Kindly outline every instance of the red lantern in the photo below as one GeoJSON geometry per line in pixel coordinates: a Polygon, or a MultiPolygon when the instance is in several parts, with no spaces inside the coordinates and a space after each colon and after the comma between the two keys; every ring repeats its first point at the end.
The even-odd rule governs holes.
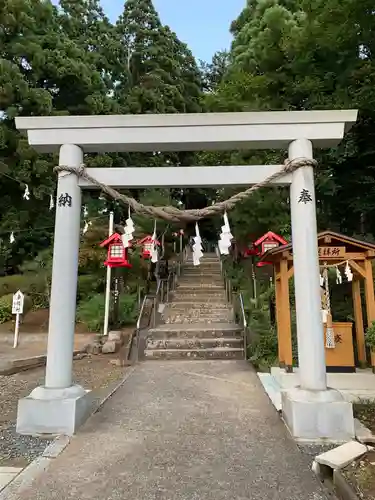
{"type": "Polygon", "coordinates": [[[143,245],[142,256],[142,257],[146,259],[151,258],[151,253],[154,245],[160,246],[160,242],[158,240],[154,240],[151,236],[146,236],[146,237],[139,241],[138,240],[138,245],[143,245]]]}
{"type": "Polygon", "coordinates": [[[288,242],[283,238],[275,233],[269,231],[255,242],[253,246],[256,248],[257,247],[261,246],[261,249],[260,254],[263,254],[270,250],[274,248],[276,248],[282,245],[286,245],[288,242]]]}
{"type": "MultiPolygon", "coordinates": [[[[270,231],[269,231],[255,242],[253,246],[258,247],[259,254],[262,255],[274,248],[276,248],[289,243],[279,235],[270,231]]],[[[261,261],[257,263],[257,267],[261,267],[272,264],[266,261],[261,261]]]]}
{"type": "Polygon", "coordinates": [[[118,233],[114,233],[106,240],[101,243],[100,246],[108,249],[107,259],[104,263],[105,266],[113,268],[118,267],[125,267],[130,268],[133,266],[128,262],[127,253],[128,249],[124,247],[121,237],[118,233]]]}

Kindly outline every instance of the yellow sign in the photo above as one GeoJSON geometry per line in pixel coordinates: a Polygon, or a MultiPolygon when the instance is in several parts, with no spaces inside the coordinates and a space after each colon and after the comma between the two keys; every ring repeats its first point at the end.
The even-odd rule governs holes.
{"type": "Polygon", "coordinates": [[[346,247],[319,247],[318,250],[319,258],[324,259],[345,259],[346,251],[346,247]]]}

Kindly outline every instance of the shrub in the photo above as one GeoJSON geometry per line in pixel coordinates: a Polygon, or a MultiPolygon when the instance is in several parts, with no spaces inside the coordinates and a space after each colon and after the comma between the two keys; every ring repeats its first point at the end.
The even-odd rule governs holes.
{"type": "Polygon", "coordinates": [[[78,283],[77,292],[78,300],[84,300],[95,295],[104,291],[105,287],[105,274],[103,271],[102,276],[94,275],[96,274],[80,275],[78,278],[78,283]]]}
{"type": "MultiPolygon", "coordinates": [[[[101,332],[103,328],[105,307],[105,294],[96,294],[91,297],[81,302],[77,309],[77,318],[78,322],[84,323],[90,332],[101,332]]],[[[123,294],[120,298],[119,315],[119,321],[121,326],[126,325],[133,324],[137,316],[137,299],[136,295],[127,295],[123,294]]]]}
{"type": "Polygon", "coordinates": [[[46,273],[41,272],[38,273],[6,276],[0,278],[0,297],[10,294],[13,294],[20,290],[31,298],[34,309],[48,307],[49,303],[49,292],[48,277],[46,273]]]}
{"type": "MultiPolygon", "coordinates": [[[[4,323],[11,320],[13,316],[12,314],[12,310],[13,294],[9,294],[7,295],[3,295],[0,299],[0,324],[4,323]]],[[[25,295],[24,300],[24,314],[31,310],[32,306],[32,301],[29,296],[25,295]]]]}
{"type": "Polygon", "coordinates": [[[372,321],[371,325],[369,325],[366,331],[365,338],[365,340],[368,347],[369,345],[370,350],[374,352],[375,350],[375,321],[372,321]]]}
{"type": "Polygon", "coordinates": [[[44,273],[36,274],[31,274],[15,275],[5,276],[0,278],[0,296],[9,294],[13,294],[20,290],[25,294],[31,295],[37,293],[41,293],[45,292],[46,286],[46,277],[44,273]]]}

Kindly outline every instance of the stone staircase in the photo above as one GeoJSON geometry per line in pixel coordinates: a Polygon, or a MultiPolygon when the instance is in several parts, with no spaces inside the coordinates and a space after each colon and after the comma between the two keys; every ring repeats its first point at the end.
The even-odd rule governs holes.
{"type": "Polygon", "coordinates": [[[166,305],[162,316],[163,324],[149,330],[146,342],[145,359],[244,359],[243,339],[241,329],[234,321],[234,315],[232,307],[226,300],[223,282],[220,272],[220,263],[215,254],[206,254],[201,261],[201,265],[196,268],[190,260],[185,265],[176,290],[171,301],[166,305]]]}

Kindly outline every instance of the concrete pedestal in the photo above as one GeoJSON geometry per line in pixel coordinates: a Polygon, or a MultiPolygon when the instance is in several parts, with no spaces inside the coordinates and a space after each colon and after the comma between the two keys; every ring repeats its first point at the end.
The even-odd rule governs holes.
{"type": "Polygon", "coordinates": [[[38,387],[27,397],[19,400],[16,429],[19,434],[28,435],[42,435],[40,434],[58,435],[62,434],[70,436],[74,434],[77,429],[87,418],[90,414],[92,403],[92,395],[91,391],[85,391],[81,386],[72,386],[65,389],[49,389],[45,387],[38,387]]]}
{"type": "Polygon", "coordinates": [[[291,434],[295,440],[303,442],[327,442],[342,443],[354,438],[355,434],[352,404],[345,401],[340,393],[333,389],[327,389],[323,391],[309,391],[297,387],[282,392],[282,411],[284,420],[291,434]]]}

